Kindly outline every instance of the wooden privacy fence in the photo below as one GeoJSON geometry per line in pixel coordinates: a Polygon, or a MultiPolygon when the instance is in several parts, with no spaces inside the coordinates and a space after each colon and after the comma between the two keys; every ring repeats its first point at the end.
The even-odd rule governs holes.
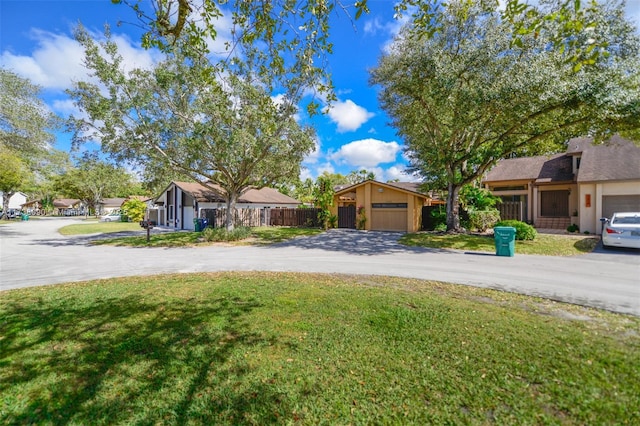
{"type": "Polygon", "coordinates": [[[320,210],[319,208],[286,208],[284,209],[270,209],[270,220],[269,224],[272,226],[296,226],[319,227],[321,226],[318,217],[320,210]]]}
{"type": "MultiPolygon", "coordinates": [[[[318,213],[321,209],[313,208],[291,208],[255,209],[241,208],[235,210],[233,221],[235,226],[255,227],[262,226],[298,226],[319,227],[318,213]]],[[[224,227],[226,223],[227,213],[227,208],[221,208],[217,209],[202,209],[199,217],[208,219],[208,226],[216,228],[224,227]]]]}
{"type": "Polygon", "coordinates": [[[501,220],[512,220],[527,221],[524,212],[524,203],[520,201],[512,201],[510,202],[504,202],[500,203],[496,206],[500,213],[501,220]]]}

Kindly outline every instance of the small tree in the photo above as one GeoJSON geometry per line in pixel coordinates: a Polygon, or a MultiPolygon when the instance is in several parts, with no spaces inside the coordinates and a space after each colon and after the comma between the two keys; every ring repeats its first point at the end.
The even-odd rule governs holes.
{"type": "Polygon", "coordinates": [[[334,196],[334,189],[330,177],[321,175],[317,179],[314,193],[315,197],[314,205],[320,209],[318,215],[318,219],[325,230],[330,228],[331,222],[331,212],[330,208],[333,206],[334,196]]]}
{"type": "Polygon", "coordinates": [[[20,158],[9,150],[0,146],[0,190],[3,194],[2,214],[0,219],[5,219],[8,211],[9,200],[19,189],[23,183],[25,178],[25,174],[27,170],[24,164],[20,158]]]}
{"type": "Polygon", "coordinates": [[[147,205],[143,201],[136,199],[131,199],[122,204],[122,209],[123,213],[128,217],[130,221],[138,222],[144,219],[147,208],[147,205]]]}

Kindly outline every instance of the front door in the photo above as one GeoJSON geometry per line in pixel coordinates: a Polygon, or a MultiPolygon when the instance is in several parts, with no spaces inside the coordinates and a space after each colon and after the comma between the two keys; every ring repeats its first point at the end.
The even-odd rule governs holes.
{"type": "Polygon", "coordinates": [[[541,217],[569,217],[569,190],[557,190],[555,191],[540,191],[541,209],[541,217]]]}

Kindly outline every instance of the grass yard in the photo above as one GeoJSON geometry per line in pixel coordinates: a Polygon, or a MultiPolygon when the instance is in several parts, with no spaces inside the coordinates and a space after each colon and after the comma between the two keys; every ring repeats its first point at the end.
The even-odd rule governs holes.
{"type": "Polygon", "coordinates": [[[85,223],[68,225],[59,229],[59,233],[64,236],[79,235],[84,235],[98,233],[113,233],[129,231],[139,231],[143,230],[137,222],[100,222],[92,220],[87,220],[85,223]]]}
{"type": "MultiPolygon", "coordinates": [[[[160,232],[151,230],[149,241],[147,242],[146,232],[136,223],[137,231],[142,231],[141,235],[110,238],[102,238],[93,242],[93,244],[100,245],[108,245],[142,247],[183,247],[213,244],[202,240],[202,234],[199,232],[160,232]]],[[[279,227],[256,227],[251,229],[251,236],[247,239],[239,241],[231,241],[226,244],[242,245],[244,244],[265,245],[280,242],[293,238],[301,236],[308,236],[315,235],[324,231],[317,228],[279,227]]],[[[81,227],[87,225],[72,225],[81,227]]]]}
{"type": "Polygon", "coordinates": [[[218,425],[263,424],[640,424],[640,318],[621,315],[495,291],[425,281],[383,277],[261,273],[218,273],[126,278],[0,292],[0,424],[214,424],[218,425]]]}
{"type": "MultiPolygon", "coordinates": [[[[527,254],[561,256],[571,256],[591,252],[599,242],[599,238],[594,236],[574,235],[560,235],[538,234],[534,241],[515,241],[515,254],[527,254]]],[[[422,247],[452,249],[487,252],[495,252],[495,244],[493,236],[466,234],[450,234],[426,232],[405,234],[401,237],[400,242],[405,245],[422,247]]]]}

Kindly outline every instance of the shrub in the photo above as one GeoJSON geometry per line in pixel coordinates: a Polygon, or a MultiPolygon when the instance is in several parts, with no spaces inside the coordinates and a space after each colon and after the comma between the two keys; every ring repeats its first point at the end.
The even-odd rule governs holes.
{"type": "Polygon", "coordinates": [[[493,227],[500,219],[500,212],[496,209],[492,209],[490,210],[485,210],[469,211],[468,214],[469,218],[468,223],[469,223],[468,228],[473,230],[484,231],[489,228],[493,227]]]}
{"type": "Polygon", "coordinates": [[[144,219],[145,214],[147,206],[143,201],[136,199],[131,199],[122,204],[122,215],[121,220],[124,222],[129,221],[138,222],[144,219]]]}
{"type": "Polygon", "coordinates": [[[504,220],[496,223],[494,227],[503,226],[514,227],[516,230],[516,240],[534,240],[537,235],[537,231],[530,225],[526,223],[516,220],[504,220]]]}
{"type": "Polygon", "coordinates": [[[444,225],[444,229],[446,230],[446,221],[447,217],[446,214],[446,210],[443,206],[439,206],[438,208],[432,210],[430,213],[432,219],[432,223],[435,231],[436,229],[442,225],[444,225]]]}
{"type": "Polygon", "coordinates": [[[572,224],[567,227],[567,231],[572,233],[577,232],[579,232],[579,226],[576,224],[572,224]]]}
{"type": "Polygon", "coordinates": [[[230,231],[225,228],[214,228],[208,227],[203,230],[202,235],[205,241],[212,242],[236,241],[248,238],[251,234],[251,228],[247,227],[237,227],[230,231]]]}

